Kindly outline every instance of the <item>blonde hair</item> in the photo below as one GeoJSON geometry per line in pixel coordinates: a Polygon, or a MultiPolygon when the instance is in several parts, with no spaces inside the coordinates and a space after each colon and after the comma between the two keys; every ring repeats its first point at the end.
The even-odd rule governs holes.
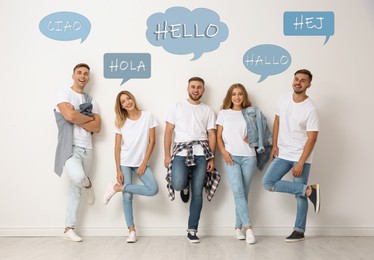
{"type": "Polygon", "coordinates": [[[121,128],[124,124],[128,116],[127,110],[123,108],[122,107],[121,103],[121,99],[120,99],[122,95],[126,95],[129,96],[134,102],[136,111],[137,110],[139,110],[135,97],[131,92],[127,91],[123,91],[119,92],[116,98],[115,105],[115,115],[116,113],[115,121],[115,125],[117,128],[121,128]]]}
{"type": "Polygon", "coordinates": [[[222,104],[221,109],[229,109],[233,107],[232,98],[232,94],[234,89],[237,88],[241,89],[243,92],[243,97],[242,108],[244,109],[251,106],[252,105],[249,99],[248,94],[244,86],[240,83],[236,83],[230,86],[224,99],[222,104]]]}

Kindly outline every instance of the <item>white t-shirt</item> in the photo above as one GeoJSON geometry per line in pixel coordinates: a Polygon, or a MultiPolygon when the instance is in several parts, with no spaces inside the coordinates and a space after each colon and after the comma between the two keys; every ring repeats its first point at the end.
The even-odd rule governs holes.
{"type": "MultiPolygon", "coordinates": [[[[277,108],[276,113],[279,117],[279,131],[278,138],[279,158],[292,161],[298,161],[303,151],[307,138],[307,131],[319,131],[318,113],[317,108],[313,101],[309,98],[300,103],[293,102],[292,93],[280,97],[277,108]]],[[[313,152],[308,158],[306,162],[310,163],[312,162],[313,152]]]]}
{"type": "MultiPolygon", "coordinates": [[[[69,88],[64,89],[57,94],[56,103],[56,112],[60,112],[57,105],[64,102],[68,102],[74,106],[74,109],[79,110],[79,105],[87,102],[84,99],[84,95],[73,91],[70,86],[69,88]]],[[[78,125],[74,124],[73,141],[73,145],[89,149],[93,149],[92,142],[92,136],[91,132],[87,131],[83,128],[78,125]]],[[[92,112],[95,114],[99,114],[98,106],[94,100],[91,101],[93,107],[92,112]]]]}
{"type": "Polygon", "coordinates": [[[244,140],[247,135],[247,127],[242,111],[237,111],[230,109],[222,109],[218,114],[216,124],[221,125],[223,129],[222,134],[222,138],[226,149],[231,155],[238,156],[256,156],[255,149],[250,147],[244,140]]]}
{"type": "Polygon", "coordinates": [[[114,133],[122,135],[122,140],[120,156],[120,164],[123,166],[134,167],[138,167],[142,162],[145,156],[148,147],[149,141],[149,137],[150,129],[155,127],[158,125],[154,117],[150,112],[146,111],[141,111],[141,115],[139,119],[133,120],[127,118],[124,125],[119,129],[115,128],[114,133]]]}
{"type": "MultiPolygon", "coordinates": [[[[190,104],[187,100],[183,100],[185,101],[175,103],[169,111],[166,117],[165,121],[174,125],[174,143],[187,142],[195,140],[208,140],[207,133],[208,130],[215,129],[215,115],[213,111],[210,107],[205,104],[201,103],[196,105],[190,104]]],[[[199,144],[193,148],[194,155],[204,155],[203,149],[199,144]]],[[[177,155],[185,156],[187,153],[184,151],[177,155]]]]}

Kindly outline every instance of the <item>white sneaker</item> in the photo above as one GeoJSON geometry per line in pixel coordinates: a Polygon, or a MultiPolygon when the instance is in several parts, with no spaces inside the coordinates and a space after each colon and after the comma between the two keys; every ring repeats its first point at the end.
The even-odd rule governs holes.
{"type": "Polygon", "coordinates": [[[235,230],[234,237],[239,240],[243,240],[247,238],[245,236],[241,231],[241,229],[237,228],[235,230]]]}
{"type": "Polygon", "coordinates": [[[136,233],[135,231],[131,231],[126,241],[128,243],[135,243],[137,240],[136,233]]]}
{"type": "Polygon", "coordinates": [[[108,188],[106,192],[103,197],[103,201],[106,206],[110,200],[116,193],[115,189],[114,191],[114,186],[117,184],[113,182],[108,185],[108,188]]]}
{"type": "Polygon", "coordinates": [[[254,244],[256,242],[252,229],[247,229],[246,232],[246,243],[249,244],[254,244]]]}
{"type": "Polygon", "coordinates": [[[87,177],[89,181],[89,185],[88,186],[89,188],[84,187],[82,188],[83,192],[83,197],[84,195],[87,204],[89,205],[93,205],[95,201],[95,198],[93,186],[89,178],[87,177]]]}
{"type": "Polygon", "coordinates": [[[82,240],[82,238],[75,233],[73,229],[70,229],[64,233],[64,239],[67,240],[68,240],[76,242],[81,242],[82,240]]]}

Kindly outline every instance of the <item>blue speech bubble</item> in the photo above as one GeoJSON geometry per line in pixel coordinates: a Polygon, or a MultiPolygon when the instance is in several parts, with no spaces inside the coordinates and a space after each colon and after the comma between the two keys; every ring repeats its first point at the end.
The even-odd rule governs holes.
{"type": "Polygon", "coordinates": [[[42,33],[47,37],[55,40],[64,41],[68,41],[72,40],[81,39],[81,44],[87,38],[90,32],[91,28],[91,23],[87,18],[80,14],[72,12],[57,12],[48,15],[41,20],[39,24],[39,28],[42,33]]]}
{"type": "Polygon", "coordinates": [[[261,82],[266,79],[269,75],[273,75],[278,74],[286,70],[290,66],[291,62],[291,57],[287,50],[279,46],[275,45],[267,44],[263,44],[254,47],[250,49],[244,54],[243,59],[244,66],[250,71],[256,74],[262,75],[257,83],[261,82]]]}
{"type": "Polygon", "coordinates": [[[147,27],[146,36],[149,42],[155,46],[161,46],[168,52],[174,54],[185,54],[194,53],[194,57],[190,60],[195,60],[201,57],[203,53],[212,51],[218,48],[221,42],[225,41],[228,37],[228,28],[225,23],[221,22],[219,15],[210,9],[202,8],[198,8],[191,11],[189,9],[182,7],[173,7],[168,9],[167,9],[165,13],[156,13],[150,16],[147,21],[147,27]]]}
{"type": "Polygon", "coordinates": [[[299,36],[326,36],[324,44],[325,45],[331,36],[334,35],[334,12],[284,12],[284,35],[299,36]]]}
{"type": "Polygon", "coordinates": [[[122,79],[121,85],[128,81],[129,79],[134,78],[150,78],[151,74],[151,55],[148,53],[105,53],[104,56],[104,77],[109,79],[118,78],[122,79]]]}

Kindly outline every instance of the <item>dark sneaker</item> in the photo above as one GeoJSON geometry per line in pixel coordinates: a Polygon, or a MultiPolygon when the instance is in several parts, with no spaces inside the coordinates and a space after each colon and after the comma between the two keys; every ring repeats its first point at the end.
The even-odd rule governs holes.
{"type": "Polygon", "coordinates": [[[285,239],[286,242],[297,242],[305,240],[305,238],[304,233],[296,231],[293,231],[292,234],[285,239]]]}
{"type": "Polygon", "coordinates": [[[188,185],[186,188],[180,191],[180,195],[183,202],[186,203],[188,202],[190,194],[190,190],[188,185]]]}
{"type": "Polygon", "coordinates": [[[311,194],[308,197],[310,201],[311,201],[314,206],[314,210],[317,214],[320,210],[320,191],[319,184],[312,184],[314,185],[310,185],[310,186],[312,190],[311,194]]]}
{"type": "Polygon", "coordinates": [[[190,243],[199,243],[200,241],[196,234],[196,232],[192,231],[188,231],[187,237],[190,243]]]}

